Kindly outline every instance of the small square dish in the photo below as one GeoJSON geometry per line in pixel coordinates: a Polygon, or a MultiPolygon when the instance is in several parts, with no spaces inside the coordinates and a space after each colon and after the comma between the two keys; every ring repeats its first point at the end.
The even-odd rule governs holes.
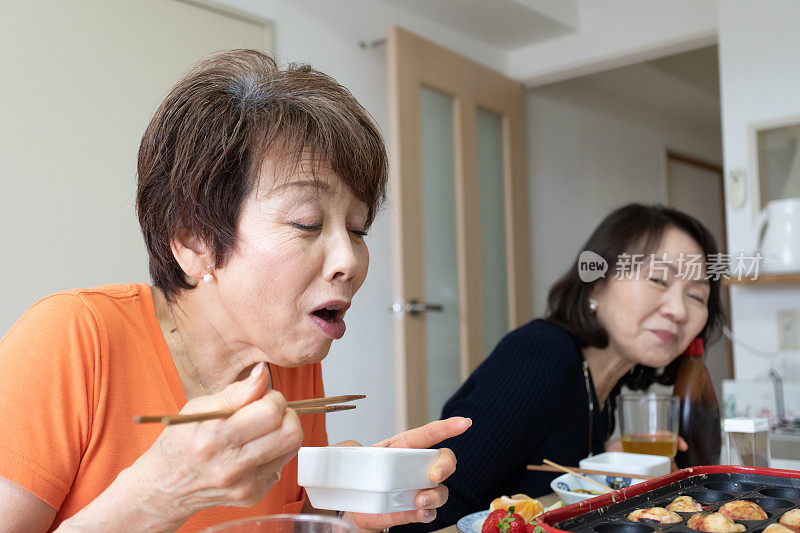
{"type": "Polygon", "coordinates": [[[431,449],[381,448],[375,447],[302,447],[298,455],[298,484],[306,489],[310,502],[315,508],[366,513],[385,513],[416,509],[414,498],[419,490],[437,486],[429,481],[429,472],[437,458],[439,450],[431,449]]]}
{"type": "Polygon", "coordinates": [[[593,479],[614,489],[623,488],[644,481],[644,478],[638,478],[637,474],[649,477],[656,477],[668,474],[671,470],[671,463],[669,458],[664,456],[619,452],[606,452],[582,459],[579,463],[580,469],[616,472],[630,475],[630,477],[597,475],[588,475],[593,479]]]}

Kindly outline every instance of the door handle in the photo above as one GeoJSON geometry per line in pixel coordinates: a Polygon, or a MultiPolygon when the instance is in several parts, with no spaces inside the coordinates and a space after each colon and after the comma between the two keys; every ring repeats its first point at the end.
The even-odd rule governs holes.
{"type": "Polygon", "coordinates": [[[442,304],[428,303],[421,302],[415,299],[411,299],[407,302],[403,302],[402,300],[398,300],[393,303],[390,309],[395,315],[399,317],[407,313],[411,316],[416,316],[422,313],[429,312],[444,312],[444,307],[442,304]]]}

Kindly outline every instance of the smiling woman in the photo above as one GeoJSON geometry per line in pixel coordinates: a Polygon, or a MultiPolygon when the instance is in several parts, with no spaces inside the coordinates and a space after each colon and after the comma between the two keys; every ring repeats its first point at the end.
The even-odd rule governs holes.
{"type": "MultiPolygon", "coordinates": [[[[139,530],[195,530],[229,520],[263,514],[313,512],[297,482],[297,452],[300,446],[327,446],[324,414],[300,416],[286,402],[324,396],[320,365],[334,340],[345,334],[344,315],[367,275],[369,256],[364,238],[385,196],[387,161],[383,142],[373,121],[347,90],[328,76],[303,64],[280,69],[271,58],[255,50],[235,50],[208,57],[191,70],[166,97],[144,134],[139,152],[137,209],[149,256],[153,284],[123,284],[67,291],[47,297],[27,310],[0,343],[0,404],[8,411],[0,437],[0,530],[41,531],[51,530],[116,531],[134,526],[139,530]],[[144,413],[195,413],[221,410],[234,412],[229,417],[160,428],[133,424],[133,415],[144,413]]],[[[413,521],[430,521],[448,494],[441,482],[456,469],[453,453],[442,449],[429,474],[434,487],[417,492],[415,510],[382,515],[346,515],[363,529],[378,529],[413,521]]],[[[382,446],[426,448],[466,430],[470,421],[456,417],[389,438],[382,446]]]]}
{"type": "Polygon", "coordinates": [[[536,496],[549,492],[549,484],[556,474],[527,470],[524,465],[542,463],[545,459],[571,466],[586,456],[602,452],[613,429],[615,398],[624,382],[636,389],[648,387],[653,381],[674,379],[672,364],[695,337],[713,338],[723,319],[719,299],[720,281],[708,276],[707,261],[717,257],[717,246],[708,230],[696,219],[668,207],[633,204],[619,208],[607,216],[589,237],[571,266],[550,290],[546,317],[533,321],[508,334],[445,405],[442,416],[468,416],[476,422],[471,432],[441,443],[456,452],[460,468],[446,483],[452,495],[432,524],[403,526],[399,531],[437,530],[486,507],[486,503],[500,495],[520,493],[536,496]],[[587,257],[607,270],[601,275],[584,276],[588,270],[580,265],[587,257]]]}

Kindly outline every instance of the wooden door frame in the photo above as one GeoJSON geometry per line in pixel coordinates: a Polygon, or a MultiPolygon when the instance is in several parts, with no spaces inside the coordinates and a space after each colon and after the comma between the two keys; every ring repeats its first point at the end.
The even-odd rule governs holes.
{"type": "MultiPolygon", "coordinates": [[[[525,162],[524,89],[521,84],[396,26],[391,26],[387,33],[389,105],[390,109],[391,197],[393,212],[394,298],[403,301],[414,299],[424,301],[423,235],[422,190],[422,165],[420,89],[424,86],[454,97],[454,141],[455,181],[461,362],[461,379],[465,378],[484,358],[482,311],[480,217],[471,215],[480,212],[479,182],[477,154],[477,106],[502,115],[505,216],[508,284],[509,328],[515,328],[531,318],[531,296],[525,162]]],[[[395,319],[395,347],[398,418],[400,430],[427,422],[427,361],[425,357],[425,314],[413,317],[405,314],[395,319]]]]}

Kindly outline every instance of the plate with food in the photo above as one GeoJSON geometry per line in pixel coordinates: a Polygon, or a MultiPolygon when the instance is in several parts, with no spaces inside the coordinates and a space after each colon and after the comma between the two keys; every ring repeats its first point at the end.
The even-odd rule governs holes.
{"type": "Polygon", "coordinates": [[[510,497],[503,496],[492,501],[490,509],[470,514],[460,519],[457,524],[458,530],[462,533],[534,533],[538,530],[533,519],[545,511],[562,506],[562,501],[544,510],[540,501],[523,494],[518,494],[510,497]]]}

